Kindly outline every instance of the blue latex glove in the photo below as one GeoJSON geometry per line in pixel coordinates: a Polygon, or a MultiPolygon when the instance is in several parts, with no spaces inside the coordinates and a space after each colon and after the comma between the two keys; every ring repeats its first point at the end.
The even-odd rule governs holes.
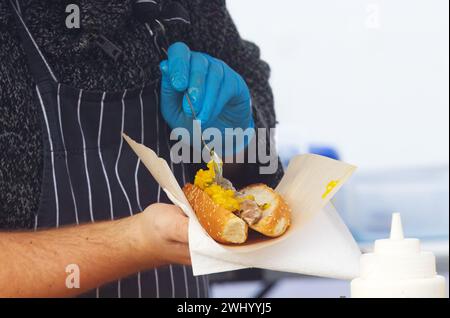
{"type": "MultiPolygon", "coordinates": [[[[222,61],[203,53],[191,51],[185,43],[177,42],[168,48],[168,59],[161,62],[160,66],[162,74],[161,93],[161,110],[163,117],[172,129],[184,126],[192,134],[193,126],[193,114],[184,93],[188,93],[197,118],[201,123],[202,130],[211,127],[218,128],[225,139],[225,128],[240,128],[245,129],[254,127],[251,106],[251,98],[249,90],[243,78],[222,61]]],[[[244,148],[248,142],[247,137],[244,148]]],[[[235,152],[242,149],[234,149],[235,152]]]]}

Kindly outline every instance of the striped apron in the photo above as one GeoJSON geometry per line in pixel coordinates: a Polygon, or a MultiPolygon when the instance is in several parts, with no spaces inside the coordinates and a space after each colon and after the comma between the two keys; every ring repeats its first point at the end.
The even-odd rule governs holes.
{"type": "MultiPolygon", "coordinates": [[[[170,154],[169,129],[159,113],[159,99],[160,85],[159,81],[150,83],[143,88],[114,92],[86,91],[68,86],[59,82],[22,18],[19,7],[10,2],[18,22],[21,41],[27,56],[32,74],[36,83],[36,96],[42,110],[41,114],[44,139],[44,167],[39,209],[35,215],[35,230],[42,228],[53,228],[99,221],[120,219],[138,213],[151,204],[157,202],[170,202],[156,182],[129,147],[123,141],[122,132],[151,148],[170,163],[173,172],[180,184],[184,184],[187,171],[184,165],[171,163],[170,154]]],[[[208,277],[194,277],[190,266],[169,265],[133,275],[97,288],[83,295],[87,297],[208,297],[208,277]]]]}

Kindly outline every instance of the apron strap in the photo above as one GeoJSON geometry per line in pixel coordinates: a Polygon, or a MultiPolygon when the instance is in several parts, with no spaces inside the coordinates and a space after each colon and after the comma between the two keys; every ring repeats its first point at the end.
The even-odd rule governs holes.
{"type": "Polygon", "coordinates": [[[167,58],[167,51],[170,44],[167,35],[166,26],[169,27],[173,25],[180,25],[187,26],[191,25],[189,12],[178,2],[168,0],[160,3],[161,0],[156,1],[154,0],[137,0],[134,5],[134,13],[138,20],[144,23],[151,37],[153,37],[154,43],[159,53],[162,58],[167,58]]]}
{"type": "Polygon", "coordinates": [[[20,15],[22,14],[20,5],[19,0],[15,0],[16,4],[16,7],[20,15]]]}
{"type": "Polygon", "coordinates": [[[32,35],[21,16],[21,12],[20,5],[18,0],[12,1],[14,0],[9,0],[11,6],[13,10],[18,26],[20,38],[24,49],[28,59],[30,69],[37,83],[50,80],[50,81],[57,82],[57,79],[49,64],[45,58],[43,54],[32,35]]]}

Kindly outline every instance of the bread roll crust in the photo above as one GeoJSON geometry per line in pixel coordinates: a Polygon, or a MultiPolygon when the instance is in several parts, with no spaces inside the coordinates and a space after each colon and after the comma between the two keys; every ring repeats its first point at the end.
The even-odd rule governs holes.
{"type": "Polygon", "coordinates": [[[208,194],[195,185],[189,183],[184,186],[183,190],[188,200],[197,216],[199,221],[202,226],[212,238],[218,242],[228,244],[239,244],[243,243],[247,240],[248,232],[248,225],[241,219],[228,210],[218,205],[210,198],[208,194]]]}
{"type": "Polygon", "coordinates": [[[254,230],[264,235],[271,237],[278,237],[285,233],[290,225],[291,219],[291,209],[280,195],[271,188],[264,184],[254,184],[243,188],[240,192],[246,194],[250,194],[254,196],[257,203],[269,203],[267,202],[258,202],[260,194],[264,194],[264,197],[270,196],[271,200],[269,209],[263,213],[263,217],[256,223],[249,226],[254,230]]]}
{"type": "MultiPolygon", "coordinates": [[[[237,216],[232,212],[215,203],[211,197],[204,191],[198,187],[192,184],[186,184],[183,189],[188,200],[195,212],[201,225],[214,240],[221,243],[230,244],[241,244],[247,241],[248,234],[248,229],[249,225],[242,219],[237,216]]],[[[247,195],[252,195],[260,206],[265,203],[269,203],[269,207],[263,211],[263,216],[258,222],[250,226],[250,228],[268,237],[278,237],[284,234],[289,227],[291,222],[291,209],[280,195],[271,188],[263,184],[254,184],[244,188],[240,192],[247,195]]]]}

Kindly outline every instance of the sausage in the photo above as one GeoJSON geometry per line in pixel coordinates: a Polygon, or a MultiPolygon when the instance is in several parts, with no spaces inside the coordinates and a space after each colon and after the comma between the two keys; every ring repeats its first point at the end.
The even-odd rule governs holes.
{"type": "Polygon", "coordinates": [[[262,217],[262,211],[255,201],[251,200],[244,200],[240,205],[241,209],[238,214],[238,216],[250,225],[256,224],[262,217]]]}

